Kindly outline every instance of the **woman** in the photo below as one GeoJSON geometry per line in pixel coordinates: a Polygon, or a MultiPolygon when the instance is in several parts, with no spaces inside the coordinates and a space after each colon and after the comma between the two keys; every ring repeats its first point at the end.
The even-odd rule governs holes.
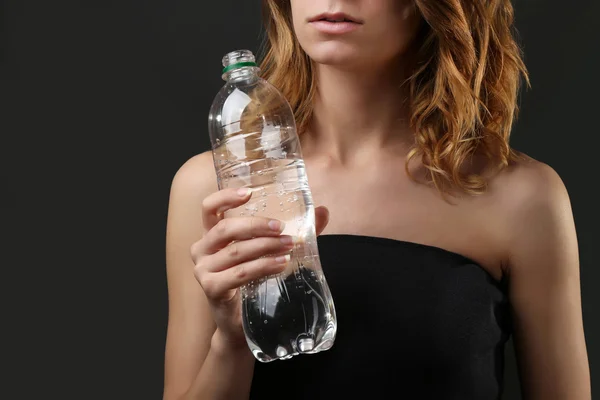
{"type": "Polygon", "coordinates": [[[313,198],[320,255],[337,307],[339,330],[335,345],[329,351],[266,364],[256,363],[244,340],[236,288],[250,280],[283,270],[285,262],[261,255],[286,254],[291,246],[279,240],[280,224],[259,217],[222,219],[222,211],[245,204],[251,196],[231,189],[218,191],[211,152],[202,153],[185,163],[173,179],[168,218],[167,261],[169,312],[164,399],[319,399],[323,398],[498,399],[502,391],[502,353],[508,335],[514,333],[524,399],[590,399],[590,383],[581,312],[577,240],[568,195],[560,178],[549,166],[511,150],[508,143],[520,77],[528,78],[511,33],[512,9],[509,0],[264,0],[269,48],[262,65],[263,75],[283,91],[294,109],[313,198]]]}

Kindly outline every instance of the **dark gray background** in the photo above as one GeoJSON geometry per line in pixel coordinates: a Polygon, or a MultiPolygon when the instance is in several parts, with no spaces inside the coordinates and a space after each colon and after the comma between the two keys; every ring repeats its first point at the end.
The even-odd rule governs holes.
{"type": "MultiPolygon", "coordinates": [[[[34,393],[57,394],[63,398],[110,399],[161,399],[162,368],[167,309],[164,263],[164,234],[169,187],[173,174],[186,159],[209,148],[207,114],[209,106],[220,85],[220,58],[231,49],[246,48],[257,51],[260,40],[259,1],[135,0],[42,1],[6,0],[2,3],[0,114],[0,177],[4,183],[1,193],[6,293],[10,293],[7,312],[11,378],[15,390],[12,399],[34,399],[34,393]]],[[[592,304],[599,301],[595,240],[599,235],[597,146],[597,95],[600,90],[600,41],[595,22],[600,14],[599,1],[520,0],[516,4],[517,23],[534,87],[522,95],[522,111],[511,140],[514,147],[556,168],[571,194],[580,246],[584,315],[593,382],[600,380],[594,367],[600,363],[600,319],[592,304]]],[[[512,349],[508,348],[506,399],[519,399],[512,349]]]]}

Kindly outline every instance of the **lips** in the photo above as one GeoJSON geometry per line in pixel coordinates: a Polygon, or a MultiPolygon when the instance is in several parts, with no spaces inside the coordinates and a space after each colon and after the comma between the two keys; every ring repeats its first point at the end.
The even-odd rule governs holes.
{"type": "Polygon", "coordinates": [[[343,13],[326,13],[317,16],[309,20],[309,22],[319,33],[326,35],[338,35],[350,33],[360,28],[363,23],[361,20],[343,13]]]}
{"type": "Polygon", "coordinates": [[[321,21],[334,22],[354,22],[354,21],[347,19],[341,19],[339,20],[327,18],[322,18],[324,19],[320,19],[321,21]]]}
{"type": "Polygon", "coordinates": [[[309,22],[318,22],[320,21],[334,23],[351,23],[362,24],[362,21],[356,18],[351,16],[344,13],[324,13],[310,19],[309,22]]]}

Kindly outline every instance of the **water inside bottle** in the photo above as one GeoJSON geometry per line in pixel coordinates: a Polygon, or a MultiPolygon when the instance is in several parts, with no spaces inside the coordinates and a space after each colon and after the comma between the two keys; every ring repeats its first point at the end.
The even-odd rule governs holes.
{"type": "Polygon", "coordinates": [[[284,158],[263,158],[254,160],[246,158],[242,161],[234,161],[217,148],[214,152],[218,179],[220,188],[235,187],[247,187],[252,189],[252,198],[244,205],[226,212],[224,217],[241,216],[258,216],[278,219],[287,223],[283,234],[295,236],[296,241],[288,268],[281,274],[252,282],[241,288],[243,325],[249,347],[258,361],[267,362],[278,359],[288,359],[299,354],[310,354],[329,349],[334,343],[337,326],[333,301],[319,262],[314,222],[314,208],[308,184],[303,160],[293,154],[283,154],[284,158]]]}

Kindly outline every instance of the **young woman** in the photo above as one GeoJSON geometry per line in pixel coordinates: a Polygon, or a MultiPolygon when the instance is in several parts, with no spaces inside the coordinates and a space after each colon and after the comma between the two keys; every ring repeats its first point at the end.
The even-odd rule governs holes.
{"type": "Polygon", "coordinates": [[[568,194],[554,169],[515,151],[508,145],[520,81],[528,77],[512,34],[513,8],[508,0],[263,0],[269,47],[262,63],[263,76],[282,90],[294,109],[313,200],[320,256],[335,302],[339,325],[336,343],[329,351],[266,364],[256,363],[243,337],[237,288],[248,281],[283,270],[286,262],[262,255],[284,255],[290,250],[278,222],[259,217],[223,218],[223,211],[243,205],[251,196],[232,189],[218,190],[211,151],[198,155],[181,166],[172,183],[167,232],[167,260],[169,312],[164,399],[338,399],[350,398],[447,399],[498,399],[502,391],[503,348],[508,336],[514,334],[524,398],[546,400],[590,400],[590,382],[582,319],[577,241],[568,194]]]}

